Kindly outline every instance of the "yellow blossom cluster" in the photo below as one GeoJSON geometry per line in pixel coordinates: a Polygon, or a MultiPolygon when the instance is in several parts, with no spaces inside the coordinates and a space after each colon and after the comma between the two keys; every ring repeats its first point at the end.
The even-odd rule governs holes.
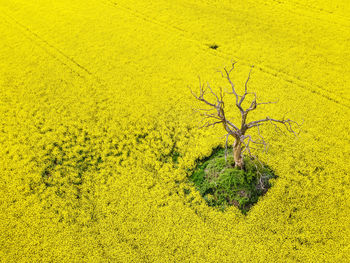
{"type": "MultiPolygon", "coordinates": [[[[208,1],[202,0],[180,1],[92,0],[33,1],[21,0],[0,0],[0,129],[0,262],[350,262],[350,58],[349,47],[350,7],[347,0],[323,1],[286,0],[208,1]],[[232,78],[241,93],[251,64],[254,65],[248,90],[256,92],[260,101],[279,101],[275,104],[260,106],[249,119],[285,116],[303,124],[299,137],[281,135],[271,126],[262,127],[261,133],[269,144],[269,152],[258,156],[278,174],[272,187],[244,217],[236,207],[230,207],[224,213],[208,206],[187,179],[197,160],[210,155],[212,149],[224,143],[222,127],[199,129],[201,117],[192,110],[201,107],[189,92],[188,85],[196,92],[199,87],[198,76],[214,88],[229,86],[217,71],[230,66],[232,58],[238,62],[232,78]]],[[[226,105],[233,120],[237,120],[233,98],[227,97],[226,105]]]]}

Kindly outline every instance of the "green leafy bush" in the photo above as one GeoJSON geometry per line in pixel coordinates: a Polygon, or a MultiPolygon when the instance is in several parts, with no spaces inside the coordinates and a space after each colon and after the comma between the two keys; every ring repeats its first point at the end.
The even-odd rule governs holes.
{"type": "Polygon", "coordinates": [[[237,207],[245,214],[258,200],[261,195],[265,194],[270,186],[269,179],[276,177],[270,168],[256,160],[253,160],[248,157],[245,157],[245,169],[241,170],[234,167],[234,162],[232,157],[228,157],[225,161],[225,156],[224,149],[219,148],[208,158],[199,162],[189,179],[207,202],[209,206],[219,207],[223,212],[227,206],[235,205],[237,207]]]}

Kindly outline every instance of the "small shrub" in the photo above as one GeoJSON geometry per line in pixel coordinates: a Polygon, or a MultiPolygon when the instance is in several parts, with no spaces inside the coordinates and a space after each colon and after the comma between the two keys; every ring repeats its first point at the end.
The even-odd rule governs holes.
{"type": "Polygon", "coordinates": [[[215,44],[213,44],[209,46],[210,48],[216,50],[219,46],[215,44]]]}

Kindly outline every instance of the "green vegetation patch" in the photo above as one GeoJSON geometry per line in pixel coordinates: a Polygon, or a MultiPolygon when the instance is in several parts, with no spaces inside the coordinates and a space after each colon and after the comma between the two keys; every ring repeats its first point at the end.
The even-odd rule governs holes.
{"type": "Polygon", "coordinates": [[[225,150],[221,148],[217,148],[211,156],[203,160],[199,161],[197,165],[189,179],[195,186],[209,206],[217,207],[224,211],[226,207],[234,205],[240,209],[245,215],[253,205],[258,201],[259,197],[265,194],[271,186],[269,180],[276,177],[272,170],[267,166],[257,160],[252,159],[246,156],[244,158],[245,166],[244,171],[234,167],[234,161],[232,156],[228,153],[227,160],[225,160],[225,150]]]}

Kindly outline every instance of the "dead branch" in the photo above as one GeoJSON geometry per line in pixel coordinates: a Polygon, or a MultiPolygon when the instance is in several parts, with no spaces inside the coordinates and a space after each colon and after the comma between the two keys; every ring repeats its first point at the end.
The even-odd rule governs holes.
{"type": "Polygon", "coordinates": [[[293,133],[296,137],[297,135],[297,134],[292,125],[293,124],[297,125],[298,128],[300,128],[300,125],[296,122],[292,120],[288,119],[284,119],[280,120],[271,118],[269,117],[265,117],[267,118],[255,121],[253,121],[251,122],[246,125],[247,129],[249,129],[253,127],[256,127],[268,122],[272,124],[278,129],[283,132],[276,124],[277,123],[282,123],[287,130],[287,131],[293,133]]]}

